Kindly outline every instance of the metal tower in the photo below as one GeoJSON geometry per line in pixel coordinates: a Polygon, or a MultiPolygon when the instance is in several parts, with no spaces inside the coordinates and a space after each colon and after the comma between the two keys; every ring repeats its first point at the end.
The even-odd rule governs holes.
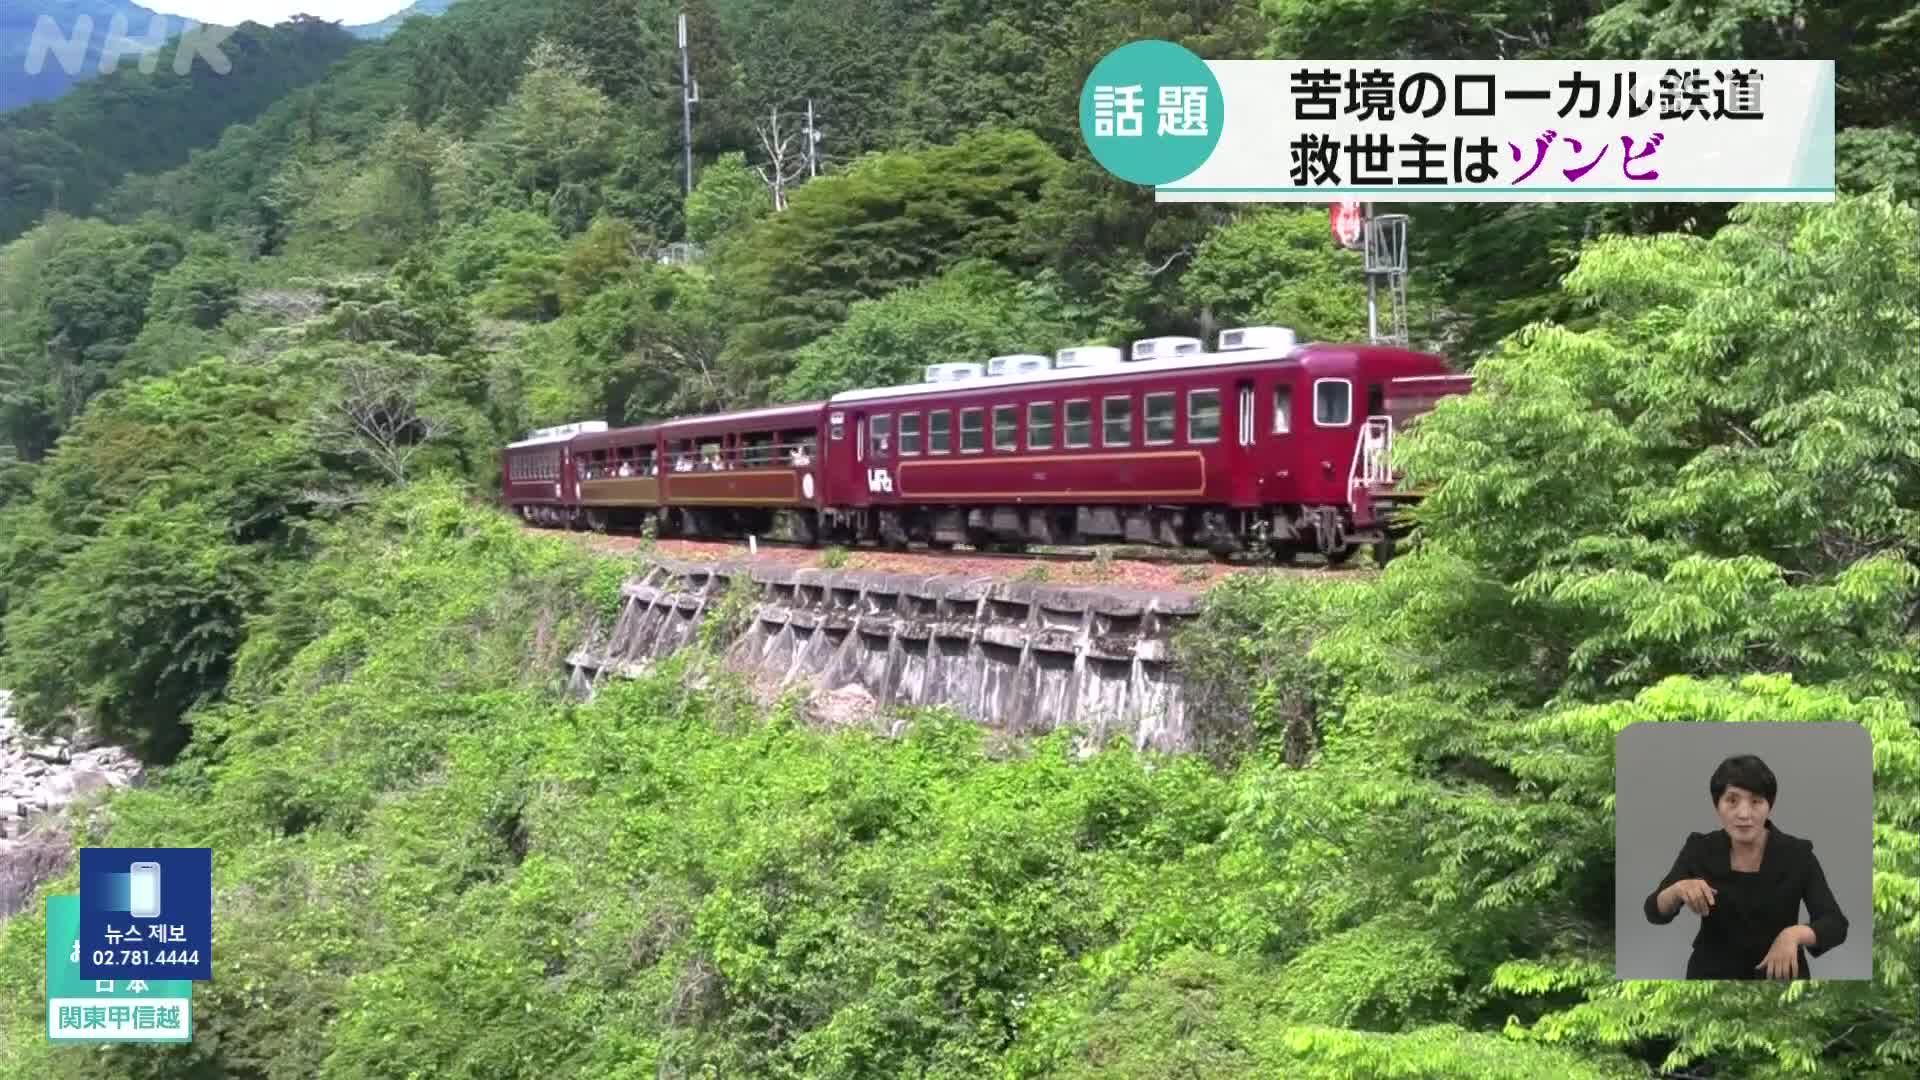
{"type": "Polygon", "coordinates": [[[1407,321],[1408,229],[1409,217],[1403,214],[1374,215],[1369,202],[1364,223],[1364,269],[1368,284],[1369,332],[1373,343],[1410,347],[1407,321]],[[1380,306],[1383,291],[1386,299],[1386,328],[1383,333],[1380,306]]]}

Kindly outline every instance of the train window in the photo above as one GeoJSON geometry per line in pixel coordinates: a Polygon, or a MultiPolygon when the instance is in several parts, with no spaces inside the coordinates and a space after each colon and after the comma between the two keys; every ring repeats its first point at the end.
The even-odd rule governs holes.
{"type": "Polygon", "coordinates": [[[777,457],[772,433],[751,435],[745,437],[741,454],[743,467],[760,468],[776,465],[777,457]]]}
{"type": "Polygon", "coordinates": [[[1071,448],[1091,446],[1092,411],[1090,400],[1067,401],[1065,411],[1065,446],[1071,448]]]}
{"type": "Polygon", "coordinates": [[[994,407],[994,450],[999,451],[1012,451],[1017,449],[1017,406],[1002,405],[994,407]]]}
{"type": "Polygon", "coordinates": [[[1272,434],[1286,434],[1290,432],[1291,400],[1291,384],[1282,384],[1274,387],[1274,417],[1272,427],[1272,434]]]}
{"type": "Polygon", "coordinates": [[[1369,384],[1366,416],[1376,416],[1385,414],[1383,387],[1378,383],[1369,384]]]}
{"type": "Polygon", "coordinates": [[[960,450],[965,453],[976,453],[984,451],[984,409],[975,408],[960,411],[960,450]]]}
{"type": "Polygon", "coordinates": [[[921,451],[920,415],[916,412],[900,415],[899,422],[899,446],[901,455],[918,455],[921,451]]]}
{"type": "Polygon", "coordinates": [[[1315,382],[1315,423],[1320,426],[1333,427],[1347,426],[1351,421],[1352,389],[1350,381],[1339,379],[1323,379],[1315,382]]]}
{"type": "Polygon", "coordinates": [[[1027,426],[1027,445],[1030,450],[1049,449],[1053,446],[1054,404],[1048,403],[1029,404],[1027,426]]]}
{"type": "Polygon", "coordinates": [[[1216,442],[1220,434],[1220,392],[1216,390],[1200,390],[1189,393],[1188,410],[1188,429],[1187,438],[1189,442],[1216,442]]]}
{"type": "Polygon", "coordinates": [[[1144,395],[1145,442],[1149,444],[1173,443],[1176,428],[1175,409],[1175,394],[1170,392],[1144,395]]]}
{"type": "Polygon", "coordinates": [[[805,467],[812,464],[817,451],[817,429],[811,428],[787,429],[779,433],[779,446],[774,460],[776,464],[786,467],[805,467]],[[779,460],[783,454],[785,461],[779,460]]]}
{"type": "Polygon", "coordinates": [[[943,454],[951,452],[951,412],[946,409],[929,412],[928,437],[928,451],[932,454],[943,454]]]}
{"type": "Polygon", "coordinates": [[[1103,419],[1102,446],[1122,446],[1131,444],[1133,435],[1132,412],[1132,397],[1111,397],[1103,399],[1103,419]]]}
{"type": "Polygon", "coordinates": [[[875,458],[881,458],[887,455],[891,431],[891,415],[879,415],[870,418],[870,432],[871,452],[875,458]]]}

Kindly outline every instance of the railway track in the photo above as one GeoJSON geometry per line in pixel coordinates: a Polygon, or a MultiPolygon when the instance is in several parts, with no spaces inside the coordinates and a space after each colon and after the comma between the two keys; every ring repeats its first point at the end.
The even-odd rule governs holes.
{"type": "MultiPolygon", "coordinates": [[[[810,545],[794,539],[756,537],[752,540],[709,538],[669,538],[656,542],[701,551],[725,550],[731,555],[750,557],[758,549],[788,553],[808,553],[818,559],[832,551],[841,551],[849,559],[863,557],[905,557],[933,561],[1092,565],[1102,562],[1123,562],[1166,569],[1197,568],[1208,572],[1232,570],[1287,568],[1307,572],[1345,575],[1371,573],[1375,568],[1364,562],[1335,566],[1313,557],[1290,564],[1277,564],[1268,557],[1250,553],[1222,559],[1199,550],[1173,550],[1134,545],[1115,545],[1093,548],[1052,546],[1013,550],[981,550],[963,544],[941,549],[918,543],[904,550],[864,546],[810,545]]],[[[641,543],[645,538],[637,532],[564,532],[590,543],[621,548],[641,543]]],[[[563,531],[524,523],[522,527],[545,535],[563,531]]]]}

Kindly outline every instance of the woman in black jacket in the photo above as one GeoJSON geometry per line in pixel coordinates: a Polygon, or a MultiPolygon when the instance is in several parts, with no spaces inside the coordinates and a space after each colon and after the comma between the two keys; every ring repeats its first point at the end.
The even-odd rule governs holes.
{"type": "Polygon", "coordinates": [[[1845,941],[1849,924],[1830,889],[1810,841],[1780,831],[1768,818],[1778,792],[1775,775],[1757,756],[1729,756],[1714,772],[1708,785],[1723,828],[1709,833],[1691,833],[1661,884],[1644,901],[1647,919],[1658,926],[1672,922],[1683,906],[1701,916],[1685,978],[1708,980],[1809,978],[1808,956],[1819,956],[1845,941]],[[1803,900],[1809,914],[1808,923],[1798,921],[1803,900]]]}

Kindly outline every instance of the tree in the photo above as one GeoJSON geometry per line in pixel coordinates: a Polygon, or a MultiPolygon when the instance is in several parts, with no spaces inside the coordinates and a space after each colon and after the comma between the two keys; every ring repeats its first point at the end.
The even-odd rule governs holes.
{"type": "Polygon", "coordinates": [[[763,181],[747,165],[744,153],[732,152],[724,155],[701,171],[698,182],[687,200],[687,229],[689,241],[710,245],[767,215],[767,196],[763,181]]]}
{"type": "Polygon", "coordinates": [[[214,329],[236,310],[240,289],[240,274],[232,263],[223,257],[203,253],[187,257],[154,282],[145,318],[148,323],[161,320],[205,330],[214,329]]]}
{"type": "Polygon", "coordinates": [[[477,138],[485,173],[510,201],[504,205],[545,210],[565,185],[582,184],[589,189],[588,216],[598,197],[597,189],[612,167],[610,148],[614,141],[613,102],[592,84],[586,59],[555,42],[543,41],[536,45],[526,61],[523,82],[477,138]]]}
{"type": "Polygon", "coordinates": [[[763,392],[789,352],[825,334],[844,319],[850,305],[932,277],[966,258],[984,258],[1010,268],[1032,265],[1023,230],[1026,216],[1062,163],[1030,133],[994,131],[926,151],[877,154],[809,183],[793,195],[788,209],[758,223],[717,259],[715,273],[739,326],[729,346],[730,376],[751,393],[763,392]]]}
{"type": "Polygon", "coordinates": [[[1321,897],[1311,932],[1324,942],[1394,924],[1398,938],[1434,936],[1433,969],[1415,978],[1391,951],[1316,986],[1333,998],[1390,976],[1397,1003],[1380,1023],[1407,1026],[1440,1016],[1416,1004],[1419,987],[1485,986],[1484,1015],[1519,1015],[1510,1030],[1523,1042],[1632,1054],[1671,1070],[1708,1055],[1728,1073],[1796,1068],[1816,1057],[1839,1071],[1909,1072],[1920,1058],[1914,1018],[1885,1008],[1882,985],[1908,986],[1920,972],[1904,938],[1920,927],[1920,858],[1904,839],[1920,821],[1920,681],[1912,663],[1920,605],[1920,393],[1904,375],[1920,358],[1912,333],[1920,271],[1910,243],[1920,212],[1880,197],[1816,206],[1743,206],[1713,239],[1607,237],[1588,246],[1566,284],[1571,301],[1591,312],[1587,327],[1539,326],[1478,365],[1476,393],[1442,403],[1400,446],[1409,481],[1432,492],[1420,510],[1422,541],[1313,652],[1346,685],[1313,768],[1268,770],[1271,802],[1242,822],[1291,878],[1308,882],[1336,872],[1353,886],[1321,897]],[[1869,728],[1876,748],[1876,980],[1833,990],[1818,1010],[1730,1013],[1725,988],[1657,994],[1611,980],[1612,737],[1629,722],[1848,722],[1869,728]]]}
{"type": "Polygon", "coordinates": [[[335,387],[314,405],[309,422],[310,440],[326,452],[369,464],[380,476],[397,485],[407,483],[415,459],[454,431],[452,424],[433,407],[434,377],[425,360],[385,350],[378,354],[355,354],[330,364],[335,387]]]}
{"type": "Polygon", "coordinates": [[[788,117],[784,129],[780,109],[776,106],[769,108],[766,121],[755,121],[754,129],[759,142],[764,163],[753,167],[770,195],[774,212],[787,210],[787,192],[808,175],[807,147],[802,142],[810,135],[804,127],[795,126],[792,117],[788,117]]]}
{"type": "Polygon", "coordinates": [[[820,399],[849,389],[917,381],[926,364],[946,360],[984,362],[989,356],[1017,352],[1050,353],[1076,339],[1062,312],[1022,288],[1022,280],[990,262],[961,263],[931,282],[899,289],[880,298],[856,302],[839,328],[795,353],[795,367],[780,386],[779,399],[793,401],[820,399]]]}
{"type": "Polygon", "coordinates": [[[1252,212],[1217,230],[1199,245],[1180,289],[1192,307],[1209,312],[1216,326],[1279,324],[1294,328],[1302,340],[1367,341],[1366,294],[1361,255],[1335,245],[1325,211],[1277,209],[1252,212]]]}
{"type": "Polygon", "coordinates": [[[138,742],[159,761],[169,758],[186,740],[180,717],[196,702],[219,691],[244,621],[276,558],[298,551],[296,524],[312,511],[301,492],[321,485],[325,470],[296,431],[305,399],[303,364],[295,357],[286,369],[211,359],[168,376],[111,388],[96,398],[37,474],[32,499],[8,506],[9,528],[0,529],[0,612],[6,645],[0,680],[20,693],[16,703],[24,723],[42,730],[59,724],[70,709],[80,709],[108,733],[138,742]]]}
{"type": "MultiPolygon", "coordinates": [[[[804,4],[752,0],[744,5],[744,40],[738,48],[740,92],[743,100],[802,113],[809,98],[821,115],[832,117],[831,151],[844,162],[867,153],[897,148],[888,135],[893,126],[899,87],[906,81],[908,66],[900,61],[911,53],[927,19],[916,7],[885,0],[825,0],[804,4]]],[[[804,159],[804,144],[795,151],[804,159]]]]}
{"type": "Polygon", "coordinates": [[[0,262],[0,380],[0,405],[8,419],[8,435],[23,459],[37,461],[97,393],[115,383],[116,369],[141,331],[154,281],[180,262],[184,245],[179,232],[151,222],[121,227],[90,220],[60,219],[9,246],[0,262]]]}

